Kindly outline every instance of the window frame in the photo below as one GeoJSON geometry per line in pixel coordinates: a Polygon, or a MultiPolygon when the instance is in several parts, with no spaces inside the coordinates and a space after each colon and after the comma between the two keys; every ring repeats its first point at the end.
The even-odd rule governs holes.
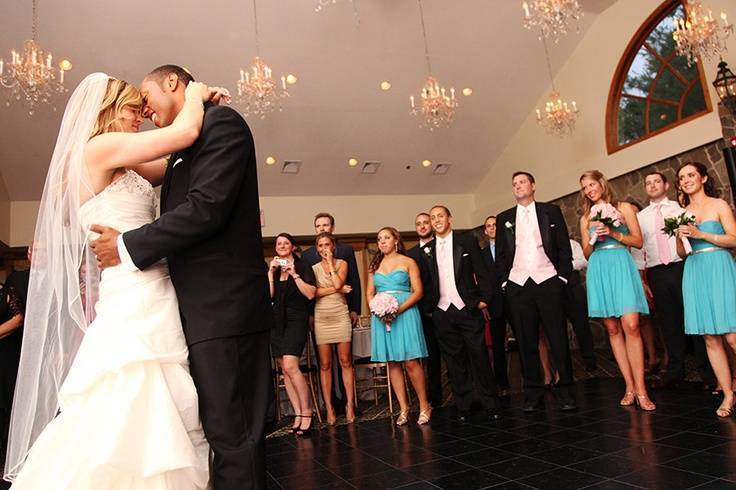
{"type": "MultiPolygon", "coordinates": [[[[641,137],[620,145],[618,138],[620,102],[624,96],[623,88],[632,64],[641,49],[646,49],[660,61],[660,66],[650,86],[654,88],[670,65],[660,54],[648,50],[644,45],[652,32],[666,17],[671,11],[679,5],[685,6],[687,0],[665,0],[658,8],[654,10],[633,35],[618,63],[610,86],[606,111],[606,122],[605,126],[608,155],[642,142],[693,120],[707,115],[714,111],[704,70],[701,61],[697,61],[696,65],[705,100],[706,107],[703,111],[697,112],[653,131],[649,130],[649,120],[651,104],[647,104],[643,115],[646,133],[641,137]]],[[[627,94],[625,97],[647,101],[657,102],[672,106],[672,101],[662,101],[649,95],[644,97],[627,94]]],[[[697,84],[692,83],[684,89],[681,100],[677,105],[677,111],[680,116],[682,109],[682,103],[697,84]]],[[[672,73],[679,79],[678,73],[672,73]]]]}

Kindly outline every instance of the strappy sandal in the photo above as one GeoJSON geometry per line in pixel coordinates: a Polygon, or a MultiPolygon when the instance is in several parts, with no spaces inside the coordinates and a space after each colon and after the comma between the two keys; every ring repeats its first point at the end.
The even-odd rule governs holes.
{"type": "Polygon", "coordinates": [[[398,426],[402,426],[407,424],[408,422],[409,410],[405,410],[407,411],[401,411],[395,423],[398,426]]]}
{"type": "Polygon", "coordinates": [[[429,423],[431,418],[432,409],[431,407],[426,410],[422,411],[420,411],[419,416],[417,422],[418,425],[425,425],[429,423]]]}
{"type": "Polygon", "coordinates": [[[630,406],[634,405],[635,401],[635,392],[632,391],[628,391],[620,401],[620,406],[630,406]]]}
{"type": "Polygon", "coordinates": [[[643,411],[651,412],[656,410],[656,405],[651,401],[647,395],[642,395],[636,394],[636,404],[639,409],[643,411]]]}

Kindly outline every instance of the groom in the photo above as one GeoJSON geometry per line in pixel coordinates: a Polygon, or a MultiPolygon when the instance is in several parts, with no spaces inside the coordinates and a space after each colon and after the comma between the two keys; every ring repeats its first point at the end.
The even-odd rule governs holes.
{"type": "MultiPolygon", "coordinates": [[[[102,234],[92,247],[102,267],[121,265],[132,270],[143,270],[165,257],[168,261],[171,279],[177,293],[184,332],[189,346],[190,369],[198,392],[203,429],[214,453],[212,481],[216,490],[266,489],[264,426],[272,387],[270,383],[269,333],[272,320],[268,286],[263,257],[254,143],[248,126],[239,114],[230,108],[207,103],[200,136],[190,148],[171,155],[162,186],[160,219],[121,235],[112,228],[96,226],[92,229],[102,234]]],[[[184,90],[193,77],[179,66],[167,65],[155,69],[145,77],[141,85],[145,116],[160,128],[170,125],[184,104],[184,90]]]]}

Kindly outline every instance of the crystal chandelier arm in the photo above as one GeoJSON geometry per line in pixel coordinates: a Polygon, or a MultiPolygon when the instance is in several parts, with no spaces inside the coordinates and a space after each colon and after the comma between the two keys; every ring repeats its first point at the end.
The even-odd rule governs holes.
{"type": "Polygon", "coordinates": [[[424,47],[427,66],[428,70],[428,73],[431,77],[432,73],[427,37],[424,16],[421,0],[418,0],[422,30],[424,47]]]}

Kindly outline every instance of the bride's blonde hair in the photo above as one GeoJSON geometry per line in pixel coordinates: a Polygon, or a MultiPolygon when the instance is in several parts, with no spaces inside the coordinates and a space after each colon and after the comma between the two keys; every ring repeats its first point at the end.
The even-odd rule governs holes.
{"type": "Polygon", "coordinates": [[[90,136],[90,140],[94,137],[107,132],[114,131],[114,124],[121,119],[123,108],[128,107],[134,110],[141,110],[143,106],[143,99],[138,89],[126,81],[113,78],[109,78],[106,92],[93,130],[90,136]]]}

